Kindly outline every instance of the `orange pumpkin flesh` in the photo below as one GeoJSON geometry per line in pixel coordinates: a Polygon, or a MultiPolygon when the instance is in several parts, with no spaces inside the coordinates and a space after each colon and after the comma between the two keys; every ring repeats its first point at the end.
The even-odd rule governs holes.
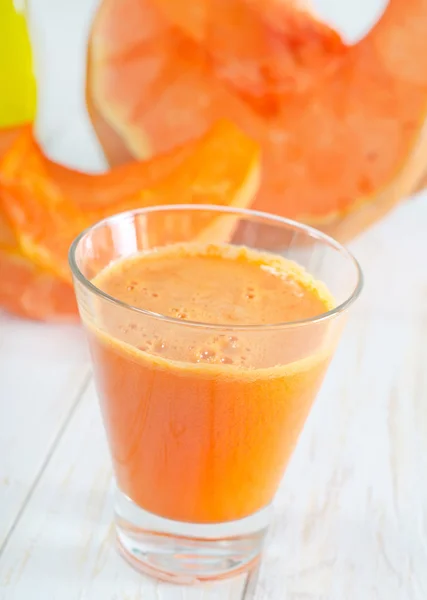
{"type": "MultiPolygon", "coordinates": [[[[427,113],[427,0],[391,0],[383,16],[369,34],[355,46],[345,46],[335,33],[305,12],[271,0],[266,4],[251,0],[194,0],[179,5],[173,0],[104,0],[93,24],[90,46],[91,59],[87,75],[87,94],[94,110],[122,140],[131,154],[135,157],[167,150],[199,134],[221,115],[232,119],[262,146],[262,182],[253,207],[317,225],[342,239],[350,238],[381,216],[403,197],[412,192],[425,171],[426,142],[422,133],[427,113]]],[[[108,141],[100,134],[100,142],[107,147],[108,141]]]]}
{"type": "MultiPolygon", "coordinates": [[[[259,159],[259,147],[231,122],[220,121],[202,138],[172,152],[145,162],[134,162],[101,175],[89,175],[68,169],[47,159],[35,141],[31,127],[23,128],[4,155],[0,163],[0,239],[4,242],[0,249],[0,276],[4,282],[0,303],[9,310],[35,318],[53,319],[66,318],[75,311],[67,254],[70,244],[80,231],[103,218],[124,211],[159,204],[190,203],[205,203],[235,206],[247,206],[252,200],[256,190],[259,159]]],[[[208,230],[213,231],[213,223],[201,217],[199,224],[192,222],[194,230],[185,232],[186,237],[197,236],[208,230]]]]}

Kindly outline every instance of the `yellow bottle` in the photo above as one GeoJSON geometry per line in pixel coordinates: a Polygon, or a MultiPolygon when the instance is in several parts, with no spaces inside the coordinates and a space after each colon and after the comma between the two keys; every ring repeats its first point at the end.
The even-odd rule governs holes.
{"type": "Polygon", "coordinates": [[[16,8],[13,0],[0,0],[0,128],[19,124],[34,119],[36,108],[36,85],[33,70],[31,46],[24,14],[16,8]]]}

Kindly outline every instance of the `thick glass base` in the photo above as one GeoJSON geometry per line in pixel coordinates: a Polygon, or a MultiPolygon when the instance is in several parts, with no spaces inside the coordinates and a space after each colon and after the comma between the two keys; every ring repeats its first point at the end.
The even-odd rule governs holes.
{"type": "Polygon", "coordinates": [[[238,521],[216,524],[193,524],[168,520],[145,511],[139,507],[117,489],[115,506],[116,516],[116,532],[120,552],[134,568],[159,579],[180,584],[194,584],[200,582],[231,577],[252,567],[259,559],[269,522],[270,509],[267,508],[247,518],[238,521]]]}

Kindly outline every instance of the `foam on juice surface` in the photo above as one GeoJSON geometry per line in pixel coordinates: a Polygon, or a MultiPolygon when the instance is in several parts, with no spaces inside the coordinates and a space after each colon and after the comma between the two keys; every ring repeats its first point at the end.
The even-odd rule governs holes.
{"type": "MultiPolygon", "coordinates": [[[[247,325],[271,325],[302,320],[317,316],[333,307],[333,300],[324,285],[314,280],[304,269],[293,262],[278,256],[229,245],[203,245],[189,243],[169,246],[119,261],[108,267],[95,278],[93,283],[111,296],[129,305],[184,322],[196,322],[229,327],[247,325]]],[[[200,341],[200,331],[184,327],[180,333],[169,334],[168,324],[123,310],[118,318],[117,311],[104,309],[102,329],[140,351],[174,360],[196,363],[260,367],[272,364],[271,354],[279,350],[271,343],[267,348],[250,333],[233,331],[229,333],[213,331],[200,341]]],[[[294,335],[293,348],[289,349],[290,363],[309,351],[307,335],[294,335]],[[298,353],[297,343],[302,343],[305,347],[298,353]]],[[[285,361],[286,347],[280,354],[280,362],[285,361]]]]}

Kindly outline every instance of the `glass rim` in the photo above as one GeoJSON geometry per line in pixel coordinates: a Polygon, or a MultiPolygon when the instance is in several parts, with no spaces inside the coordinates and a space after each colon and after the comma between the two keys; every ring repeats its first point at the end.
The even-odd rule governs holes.
{"type": "Polygon", "coordinates": [[[178,204],[172,205],[151,206],[122,212],[105,218],[84,229],[74,240],[71,245],[68,254],[69,264],[73,275],[87,290],[106,301],[133,312],[165,322],[187,326],[207,329],[227,331],[257,331],[292,328],[318,323],[328,320],[346,311],[355,301],[359,296],[363,287],[363,273],[358,261],[350,251],[343,245],[330,236],[311,226],[287,218],[253,209],[206,204],[178,204]],[[239,216],[254,219],[261,219],[269,221],[273,224],[282,225],[298,230],[317,240],[321,241],[345,255],[356,270],[356,284],[353,290],[346,299],[335,307],[318,315],[298,320],[263,324],[240,324],[234,325],[230,324],[208,323],[181,319],[134,306],[122,301],[103,291],[86,278],[77,264],[76,257],[76,251],[82,239],[93,230],[114,222],[118,222],[131,216],[168,211],[182,212],[191,211],[207,211],[239,216]]]}

